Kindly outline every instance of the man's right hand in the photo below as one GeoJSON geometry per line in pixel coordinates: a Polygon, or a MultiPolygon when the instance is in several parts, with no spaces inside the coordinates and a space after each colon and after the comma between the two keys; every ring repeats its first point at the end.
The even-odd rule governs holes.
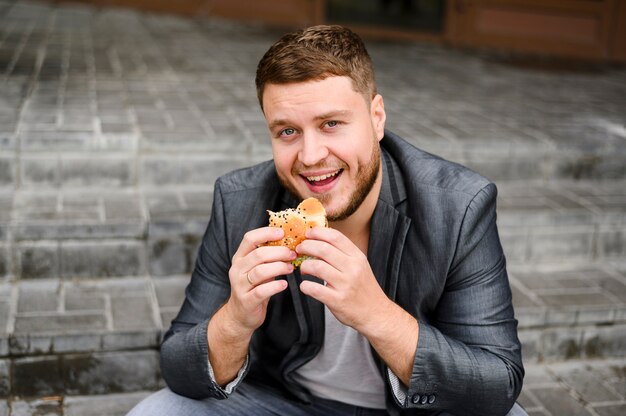
{"type": "Polygon", "coordinates": [[[274,280],[278,276],[288,274],[294,271],[291,262],[298,256],[295,252],[283,246],[261,246],[264,242],[279,240],[285,235],[282,229],[274,227],[264,227],[247,232],[233,258],[229,276],[231,287],[231,295],[225,307],[234,323],[244,331],[252,332],[264,322],[267,304],[271,296],[287,288],[286,280],[274,280]]]}
{"type": "Polygon", "coordinates": [[[264,227],[247,232],[232,260],[229,276],[231,291],[229,299],[216,313],[209,322],[208,331],[209,358],[217,383],[222,386],[233,380],[245,361],[250,340],[253,333],[265,320],[268,302],[271,297],[287,288],[287,280],[276,280],[277,276],[288,274],[293,271],[293,266],[290,262],[298,256],[295,252],[283,246],[260,246],[265,242],[279,240],[285,235],[282,229],[273,227],[264,227]]]}

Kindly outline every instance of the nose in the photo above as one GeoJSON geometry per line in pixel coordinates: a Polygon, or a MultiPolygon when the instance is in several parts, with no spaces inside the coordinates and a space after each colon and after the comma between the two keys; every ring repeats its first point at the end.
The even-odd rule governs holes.
{"type": "Polygon", "coordinates": [[[324,141],[324,139],[313,133],[303,135],[301,142],[302,143],[301,148],[298,154],[298,158],[301,163],[306,166],[313,166],[325,159],[328,155],[329,151],[324,141]]]}

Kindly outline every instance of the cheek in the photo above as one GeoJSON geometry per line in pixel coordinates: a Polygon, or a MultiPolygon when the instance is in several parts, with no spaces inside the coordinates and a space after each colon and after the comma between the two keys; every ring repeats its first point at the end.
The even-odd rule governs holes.
{"type": "Polygon", "coordinates": [[[360,174],[359,171],[363,169],[369,162],[371,158],[372,151],[371,144],[359,143],[358,144],[354,144],[353,151],[350,153],[345,154],[343,159],[345,163],[349,166],[351,171],[355,174],[360,174]]]}
{"type": "Polygon", "coordinates": [[[288,176],[291,172],[295,161],[295,157],[288,150],[280,149],[273,149],[273,157],[275,166],[280,175],[284,176],[288,176]]]}

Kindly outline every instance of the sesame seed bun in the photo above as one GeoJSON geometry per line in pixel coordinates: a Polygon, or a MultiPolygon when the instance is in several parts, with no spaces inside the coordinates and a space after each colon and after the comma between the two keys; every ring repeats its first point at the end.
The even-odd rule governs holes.
{"type": "MultiPolygon", "coordinates": [[[[303,201],[295,208],[289,208],[283,211],[275,212],[268,210],[269,218],[269,225],[272,227],[279,227],[283,229],[284,233],[284,237],[280,240],[269,242],[265,245],[272,246],[284,245],[293,251],[305,238],[305,233],[307,229],[320,226],[324,228],[328,226],[325,209],[321,203],[315,198],[308,198],[303,201]]],[[[297,267],[308,257],[306,256],[300,256],[291,263],[297,267]]]]}

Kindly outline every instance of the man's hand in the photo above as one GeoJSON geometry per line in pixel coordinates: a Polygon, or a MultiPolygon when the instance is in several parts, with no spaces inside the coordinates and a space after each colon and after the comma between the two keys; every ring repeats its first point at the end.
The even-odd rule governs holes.
{"type": "Polygon", "coordinates": [[[296,258],[296,253],[283,246],[259,246],[263,243],[281,239],[284,233],[281,228],[264,227],[247,232],[233,258],[229,274],[231,289],[230,298],[216,313],[209,322],[207,335],[209,348],[209,358],[217,383],[222,386],[233,380],[245,361],[250,340],[253,333],[265,320],[268,302],[272,296],[286,289],[288,285],[285,280],[274,280],[278,276],[288,274],[294,270],[290,262],[296,258]]]}
{"type": "Polygon", "coordinates": [[[307,239],[296,248],[297,254],[315,257],[304,261],[301,267],[302,273],[318,277],[327,283],[324,285],[310,281],[304,281],[299,285],[302,292],[325,304],[340,322],[353,328],[365,336],[384,361],[405,385],[409,386],[419,335],[419,326],[417,320],[387,297],[375,278],[365,254],[347,237],[335,229],[317,227],[307,231],[307,239]]]}
{"type": "Polygon", "coordinates": [[[303,281],[300,287],[302,292],[324,303],[340,322],[353,328],[362,333],[366,331],[366,326],[371,323],[373,314],[378,312],[382,313],[389,305],[390,301],[379,285],[372,271],[366,256],[350,239],[340,232],[331,228],[316,227],[307,231],[307,240],[303,241],[296,249],[298,255],[307,255],[315,258],[305,260],[301,266],[301,273],[318,277],[324,281],[326,285],[322,285],[309,281],[303,281]]]}
{"type": "Polygon", "coordinates": [[[273,227],[263,227],[246,233],[237,251],[233,257],[229,277],[231,288],[231,295],[225,307],[227,308],[233,323],[243,330],[251,333],[264,322],[267,304],[271,296],[285,289],[287,285],[286,280],[274,280],[278,276],[288,274],[294,270],[290,262],[296,258],[296,253],[283,246],[259,246],[265,242],[279,240],[285,235],[282,229],[273,227]]]}

